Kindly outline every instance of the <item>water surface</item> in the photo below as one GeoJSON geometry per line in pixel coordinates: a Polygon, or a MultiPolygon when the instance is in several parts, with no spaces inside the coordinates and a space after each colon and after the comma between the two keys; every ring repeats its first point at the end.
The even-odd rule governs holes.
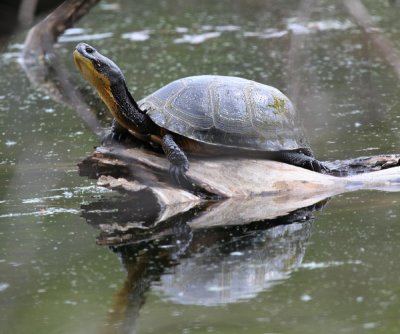
{"type": "MultiPolygon", "coordinates": [[[[398,193],[362,192],[342,195],[330,200],[322,210],[283,228],[272,224],[188,233],[184,216],[177,234],[149,242],[113,250],[95,244],[99,231],[82,208],[97,202],[129,204],[126,199],[96,187],[94,181],[79,177],[76,165],[99,144],[99,139],[87,129],[73,110],[57,103],[31,85],[17,61],[26,32],[20,32],[0,56],[0,186],[0,332],[13,333],[245,333],[398,333],[400,326],[398,314],[400,303],[398,255],[400,251],[399,198],[398,193]]],[[[81,88],[86,87],[73,66],[71,52],[79,41],[88,41],[119,64],[135,97],[139,99],[172,80],[189,75],[214,74],[239,76],[276,86],[293,100],[301,114],[316,156],[322,160],[341,159],[363,155],[398,152],[400,114],[399,79],[339,1],[320,1],[309,8],[296,1],[208,1],[122,1],[102,2],[61,38],[57,46],[57,53],[80,82],[81,88]]],[[[399,8],[380,1],[364,1],[374,21],[400,50],[399,8]]],[[[101,221],[131,219],[113,214],[111,205],[96,215],[101,221]]],[[[104,108],[104,125],[110,121],[104,108]]],[[[135,220],[140,220],[142,212],[135,212],[135,220]]]]}

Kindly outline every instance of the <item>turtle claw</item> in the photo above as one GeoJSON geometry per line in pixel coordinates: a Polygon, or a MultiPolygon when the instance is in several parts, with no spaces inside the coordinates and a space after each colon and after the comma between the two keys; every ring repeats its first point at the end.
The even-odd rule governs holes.
{"type": "Polygon", "coordinates": [[[290,162],[293,164],[306,169],[319,173],[329,173],[329,168],[328,168],[322,163],[316,159],[315,158],[303,155],[300,156],[294,155],[291,158],[290,162]]]}
{"type": "Polygon", "coordinates": [[[310,171],[315,171],[315,170],[312,160],[307,160],[305,161],[299,166],[305,169],[312,170],[310,171]]]}
{"type": "Polygon", "coordinates": [[[318,173],[327,173],[329,172],[329,168],[328,168],[322,163],[316,159],[311,159],[307,161],[306,161],[303,167],[318,173]]]}
{"type": "Polygon", "coordinates": [[[179,165],[171,164],[169,170],[169,174],[171,178],[174,182],[180,186],[187,184],[191,183],[190,182],[186,174],[186,173],[188,169],[185,165],[179,165]]]}
{"type": "Polygon", "coordinates": [[[325,164],[321,163],[320,162],[320,166],[321,172],[322,172],[326,174],[330,173],[331,171],[325,164]]]}
{"type": "Polygon", "coordinates": [[[320,173],[321,171],[321,167],[318,161],[314,159],[314,160],[309,161],[310,168],[312,171],[320,173]]]}

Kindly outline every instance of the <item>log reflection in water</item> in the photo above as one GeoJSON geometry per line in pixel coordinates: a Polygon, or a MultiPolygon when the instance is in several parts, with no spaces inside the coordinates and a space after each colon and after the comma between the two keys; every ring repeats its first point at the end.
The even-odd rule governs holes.
{"type": "Polygon", "coordinates": [[[165,221],[158,221],[160,207],[154,202],[143,205],[144,201],[136,201],[131,196],[116,199],[114,209],[111,201],[101,201],[83,207],[83,215],[91,225],[104,229],[105,224],[111,225],[118,223],[121,227],[131,223],[130,237],[123,246],[110,247],[120,258],[127,275],[125,282],[113,298],[113,307],[107,319],[109,328],[122,327],[124,332],[135,332],[140,310],[145,302],[145,293],[151,289],[158,292],[166,299],[174,303],[210,306],[228,304],[255,297],[261,292],[272,288],[277,284],[289,278],[292,272],[302,263],[313,220],[313,211],[322,207],[324,203],[308,208],[297,210],[286,216],[231,226],[229,221],[222,222],[217,226],[195,225],[197,221],[204,215],[210,214],[210,210],[192,209],[169,218],[165,221]],[[137,224],[135,229],[132,224],[137,224]]]}

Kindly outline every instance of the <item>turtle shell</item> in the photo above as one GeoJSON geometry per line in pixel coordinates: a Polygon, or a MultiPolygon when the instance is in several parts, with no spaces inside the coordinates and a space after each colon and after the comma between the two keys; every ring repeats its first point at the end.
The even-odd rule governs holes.
{"type": "Polygon", "coordinates": [[[248,80],[236,77],[206,75],[183,78],[172,82],[140,101],[139,105],[157,125],[169,131],[200,142],[223,147],[237,148],[256,151],[302,150],[306,153],[311,152],[303,130],[298,121],[295,110],[290,100],[276,88],[248,80]]]}

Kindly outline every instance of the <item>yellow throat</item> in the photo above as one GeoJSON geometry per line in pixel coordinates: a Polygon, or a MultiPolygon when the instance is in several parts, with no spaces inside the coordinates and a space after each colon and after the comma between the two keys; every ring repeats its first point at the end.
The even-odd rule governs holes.
{"type": "Polygon", "coordinates": [[[103,101],[107,106],[110,111],[115,118],[119,119],[120,117],[118,110],[118,106],[116,101],[111,91],[111,85],[109,79],[104,75],[97,71],[94,66],[92,61],[84,56],[76,50],[73,53],[74,62],[77,68],[85,79],[95,88],[98,94],[103,101]]]}

